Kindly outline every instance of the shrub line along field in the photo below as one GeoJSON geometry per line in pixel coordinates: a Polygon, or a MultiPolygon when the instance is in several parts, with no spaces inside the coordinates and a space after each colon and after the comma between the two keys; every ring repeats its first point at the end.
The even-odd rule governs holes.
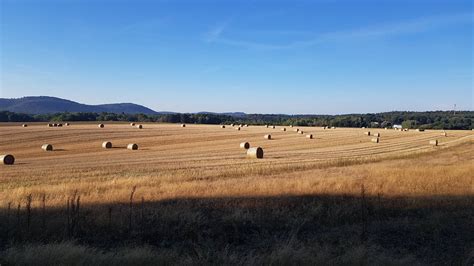
{"type": "MultiPolygon", "coordinates": [[[[0,249],[10,247],[4,255],[7,265],[21,262],[25,255],[21,243],[49,243],[73,240],[92,247],[114,248],[121,245],[151,245],[154,249],[143,255],[155,263],[162,262],[192,264],[332,264],[454,264],[467,263],[474,252],[474,237],[465,233],[474,227],[472,206],[474,202],[472,180],[474,151],[472,147],[474,136],[472,131],[451,131],[427,130],[423,132],[376,129],[298,127],[304,134],[296,134],[295,127],[282,131],[280,125],[274,129],[261,126],[243,127],[238,131],[229,126],[160,124],[144,123],[142,129],[121,123],[106,124],[103,129],[92,123],[74,123],[68,126],[50,128],[43,124],[30,123],[26,128],[19,124],[0,124],[0,154],[12,154],[16,157],[15,165],[0,165],[0,249]],[[245,150],[240,147],[241,142],[249,142],[251,147],[263,147],[264,159],[247,159],[245,150]],[[379,144],[363,132],[381,133],[379,144]],[[42,151],[41,146],[47,143],[53,145],[54,151],[42,151]],[[113,147],[108,149],[101,148],[104,141],[112,141],[113,147]],[[138,143],[139,150],[126,149],[129,143],[138,143]],[[438,146],[429,145],[430,140],[438,140],[438,146]],[[264,139],[265,134],[271,134],[271,140],[264,139]],[[306,138],[306,134],[313,134],[313,139],[306,138]]],[[[54,247],[45,246],[44,252],[56,248],[75,249],[75,243],[67,242],[54,247]]],[[[27,247],[42,255],[42,246],[27,247]]],[[[104,254],[100,250],[81,254],[104,254]]]]}

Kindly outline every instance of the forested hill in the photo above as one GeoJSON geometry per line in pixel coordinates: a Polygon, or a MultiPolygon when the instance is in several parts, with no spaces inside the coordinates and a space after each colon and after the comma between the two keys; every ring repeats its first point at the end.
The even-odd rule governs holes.
{"type": "Polygon", "coordinates": [[[112,113],[143,114],[157,114],[157,112],[146,107],[131,103],[119,103],[111,104],[91,105],[83,104],[68,100],[55,97],[43,96],[31,96],[27,97],[10,99],[4,98],[0,98],[0,111],[7,111],[30,114],[48,114],[64,112],[95,112],[99,113],[104,112],[112,113]]]}
{"type": "Polygon", "coordinates": [[[6,111],[0,111],[0,122],[31,122],[35,121],[39,122],[56,121],[115,121],[148,122],[187,123],[212,124],[230,124],[228,123],[287,125],[308,126],[362,127],[390,127],[396,124],[400,124],[407,128],[444,129],[473,129],[472,123],[474,118],[474,111],[460,111],[455,113],[446,111],[420,112],[391,112],[368,114],[324,115],[296,115],[252,114],[243,114],[238,116],[234,116],[227,114],[205,113],[190,114],[178,113],[154,114],[127,114],[86,112],[80,113],[64,113],[33,115],[17,113],[6,111]]]}

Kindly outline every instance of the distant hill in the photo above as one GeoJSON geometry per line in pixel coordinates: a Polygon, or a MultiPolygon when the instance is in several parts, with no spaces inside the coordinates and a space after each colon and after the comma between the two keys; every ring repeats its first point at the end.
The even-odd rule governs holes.
{"type": "Polygon", "coordinates": [[[7,111],[19,113],[34,114],[45,114],[65,112],[90,112],[99,113],[103,112],[114,113],[139,114],[158,114],[160,113],[143,106],[131,103],[101,104],[103,105],[91,105],[83,104],[68,100],[54,97],[42,96],[31,96],[20,98],[10,99],[0,98],[0,111],[7,111]]]}

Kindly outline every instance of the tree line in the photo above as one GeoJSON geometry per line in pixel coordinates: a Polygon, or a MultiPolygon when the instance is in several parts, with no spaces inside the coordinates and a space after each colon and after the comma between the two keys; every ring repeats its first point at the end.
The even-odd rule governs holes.
{"type": "Polygon", "coordinates": [[[397,111],[393,112],[361,114],[329,115],[295,115],[273,114],[248,114],[240,116],[235,116],[210,113],[171,113],[151,115],[140,114],[92,113],[85,112],[73,113],[68,112],[52,114],[43,114],[35,115],[18,113],[6,111],[0,111],[0,122],[50,122],[73,121],[111,121],[144,122],[179,123],[214,124],[228,124],[232,123],[257,125],[262,124],[303,126],[359,127],[376,128],[392,127],[394,125],[401,125],[405,128],[444,129],[473,129],[472,123],[474,116],[474,111],[461,111],[455,113],[447,111],[417,112],[401,112],[397,111]]]}

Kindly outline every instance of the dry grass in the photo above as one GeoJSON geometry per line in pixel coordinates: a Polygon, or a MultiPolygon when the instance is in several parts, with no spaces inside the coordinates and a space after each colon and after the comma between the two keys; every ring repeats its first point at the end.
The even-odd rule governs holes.
{"type": "MultiPolygon", "coordinates": [[[[143,130],[137,131],[125,124],[109,124],[102,130],[95,124],[76,124],[67,128],[57,129],[32,124],[26,129],[11,125],[0,126],[0,151],[16,156],[16,165],[0,167],[0,206],[4,212],[10,204],[12,213],[19,202],[23,213],[26,198],[31,195],[33,212],[41,208],[44,196],[48,211],[61,210],[68,199],[77,191],[84,217],[95,217],[82,219],[83,231],[76,232],[84,242],[101,246],[111,241],[107,236],[97,233],[93,228],[107,225],[108,208],[115,208],[111,215],[122,218],[115,222],[111,235],[158,247],[166,244],[141,238],[118,233],[122,230],[148,230],[147,235],[159,234],[172,242],[191,241],[185,248],[208,254],[190,255],[190,263],[210,262],[213,253],[223,263],[240,264],[267,263],[284,264],[296,256],[305,264],[331,261],[338,265],[354,260],[363,264],[376,264],[391,261],[395,264],[413,263],[466,262],[473,241],[457,234],[458,230],[471,226],[464,217],[473,214],[467,206],[473,203],[473,133],[469,131],[448,131],[448,137],[441,138],[437,147],[429,146],[429,140],[441,135],[440,131],[428,130],[422,134],[414,131],[405,132],[392,130],[384,131],[383,141],[374,146],[363,133],[364,129],[338,129],[329,131],[318,128],[300,128],[314,136],[315,141],[309,142],[294,133],[280,131],[272,133],[272,141],[265,140],[260,136],[271,133],[269,128],[255,126],[241,129],[239,133],[219,126],[189,125],[183,130],[175,125],[147,124],[143,130]],[[414,242],[414,247],[403,247],[403,239],[380,240],[381,235],[393,236],[383,230],[400,230],[400,236],[412,235],[421,225],[430,227],[437,236],[430,240],[430,232],[420,233],[427,245],[443,241],[459,241],[448,244],[458,249],[439,255],[437,247],[419,246],[419,240],[405,239],[408,243],[414,242]],[[264,160],[248,160],[238,144],[245,140],[264,149],[264,160]],[[37,148],[46,141],[63,149],[46,154],[37,148]],[[239,243],[251,235],[269,245],[269,249],[259,248],[260,244],[239,243]],[[132,187],[137,210],[116,212],[131,202],[132,187]],[[145,221],[136,229],[128,228],[128,216],[145,221]],[[99,146],[105,138],[113,142],[115,147],[106,151],[99,146]],[[126,150],[127,143],[137,143],[141,149],[132,153],[126,150]],[[453,238],[446,237],[439,230],[448,230],[453,238]],[[140,218],[139,206],[143,206],[145,218],[140,218]],[[179,231],[190,235],[167,235],[179,231]],[[358,232],[345,239],[344,234],[358,232]],[[360,207],[361,197],[367,206],[360,207]],[[271,240],[273,233],[282,235],[271,240]],[[364,230],[368,220],[372,226],[364,230]],[[152,227],[158,222],[162,224],[159,228],[152,227]],[[416,225],[405,224],[411,219],[416,225]],[[192,247],[206,243],[207,247],[192,247]],[[96,227],[85,226],[86,221],[96,227]],[[228,225],[238,234],[224,227],[228,225]],[[445,221],[453,215],[451,223],[445,221]],[[98,238],[89,239],[91,233],[98,238]],[[371,255],[382,259],[378,262],[371,255]],[[245,228],[250,220],[251,228],[245,228]],[[441,221],[450,226],[446,229],[441,221]],[[248,253],[255,248],[255,254],[248,253]]],[[[170,260],[180,255],[176,250],[161,249],[155,252],[171,252],[170,260]]],[[[9,255],[14,256],[22,247],[11,247],[9,255]]],[[[62,239],[52,233],[46,239],[62,239]]]]}

